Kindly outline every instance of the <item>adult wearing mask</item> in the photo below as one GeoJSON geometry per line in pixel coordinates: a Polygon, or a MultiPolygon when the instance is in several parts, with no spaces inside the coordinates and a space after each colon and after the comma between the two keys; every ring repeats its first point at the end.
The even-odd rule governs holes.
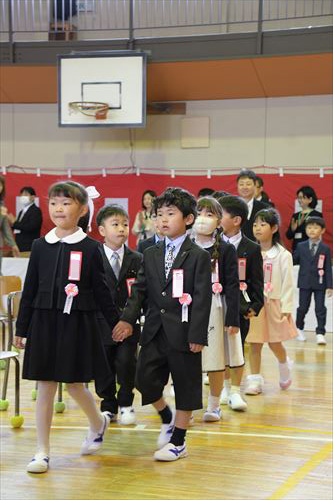
{"type": "Polygon", "coordinates": [[[20,189],[20,200],[22,208],[16,219],[13,215],[9,214],[8,217],[12,225],[14,231],[16,242],[20,252],[30,252],[34,240],[40,237],[42,222],[42,213],[39,207],[38,208],[35,204],[36,191],[31,187],[27,186],[20,189]]]}

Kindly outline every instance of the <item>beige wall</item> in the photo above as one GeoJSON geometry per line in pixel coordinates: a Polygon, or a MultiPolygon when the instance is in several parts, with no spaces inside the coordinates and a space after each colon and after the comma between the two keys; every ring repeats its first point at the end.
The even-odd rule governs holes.
{"type": "MultiPolygon", "coordinates": [[[[211,101],[193,101],[187,103],[187,116],[208,116],[210,120],[210,147],[200,149],[181,149],[181,121],[184,116],[148,116],[147,128],[133,130],[135,164],[147,168],[170,168],[191,170],[214,168],[265,166],[327,166],[333,164],[332,153],[333,95],[319,96],[211,101]]],[[[131,166],[129,129],[70,129],[58,128],[57,106],[53,104],[1,104],[0,109],[1,143],[0,160],[1,166],[14,165],[52,169],[74,168],[89,170],[95,168],[131,166]]]]}

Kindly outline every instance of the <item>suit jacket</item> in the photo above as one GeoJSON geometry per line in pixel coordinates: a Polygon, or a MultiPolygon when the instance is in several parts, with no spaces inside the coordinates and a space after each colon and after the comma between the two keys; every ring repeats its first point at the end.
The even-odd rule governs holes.
{"type": "Polygon", "coordinates": [[[332,288],[332,265],[330,248],[324,243],[320,242],[315,255],[311,254],[309,241],[305,241],[297,244],[293,257],[294,264],[299,264],[298,287],[303,289],[324,290],[328,288],[332,288]],[[325,256],[323,271],[324,269],[323,283],[319,283],[318,262],[321,254],[325,256]]]}
{"type": "Polygon", "coordinates": [[[78,285],[79,293],[73,299],[71,310],[88,311],[95,315],[100,308],[112,329],[118,321],[118,314],[115,306],[110,296],[110,291],[106,282],[102,258],[98,242],[86,236],[82,241],[71,244],[61,242],[50,244],[43,238],[34,241],[28,267],[16,325],[16,335],[23,337],[27,335],[29,325],[33,315],[34,309],[55,309],[63,310],[66,299],[65,286],[72,281],[68,278],[71,251],[82,252],[82,263],[80,280],[74,282],[78,285]]]}
{"type": "Polygon", "coordinates": [[[143,254],[146,249],[156,244],[155,235],[152,236],[152,237],[142,240],[140,240],[137,246],[137,252],[143,254]]]}
{"type": "Polygon", "coordinates": [[[248,238],[253,241],[256,241],[254,236],[253,233],[253,225],[255,218],[256,215],[260,210],[269,208],[268,204],[261,201],[258,201],[254,198],[252,211],[250,217],[242,227],[242,233],[248,238]]]}
{"type": "Polygon", "coordinates": [[[263,291],[264,287],[263,268],[263,261],[260,246],[249,239],[244,234],[237,248],[237,254],[238,258],[246,258],[246,279],[247,289],[246,291],[251,301],[247,303],[242,292],[240,292],[240,311],[241,315],[245,315],[250,307],[256,312],[257,316],[264,304],[264,298],[263,291]]]}
{"type": "MultiPolygon", "coordinates": [[[[137,274],[142,262],[143,256],[137,252],[130,250],[126,245],[124,249],[124,255],[118,279],[116,278],[111,265],[105,253],[103,246],[101,246],[100,249],[102,256],[107,283],[111,292],[112,299],[115,304],[117,311],[120,316],[128,299],[128,294],[127,279],[136,278],[137,274]]],[[[101,311],[99,312],[98,317],[101,327],[103,342],[107,345],[117,344],[112,339],[112,332],[101,311]]],[[[138,342],[140,331],[140,327],[139,323],[134,325],[133,335],[127,338],[124,342],[138,342]]]]}
{"type": "Polygon", "coordinates": [[[147,308],[144,325],[140,340],[142,346],[147,345],[162,327],[170,344],[177,350],[189,352],[189,343],[195,343],[207,346],[208,327],[211,305],[212,292],[211,273],[211,261],[209,253],[198,246],[186,237],[176,257],[167,279],[165,277],[165,243],[161,242],[148,248],[144,253],[142,265],[138,273],[137,280],[132,289],[132,293],[120,318],[134,325],[139,315],[143,302],[147,297],[147,308]],[[182,322],[182,306],[177,298],[172,298],[172,281],[173,269],[184,269],[184,281],[183,292],[191,295],[192,301],[188,308],[188,322],[182,322]]]}
{"type": "Polygon", "coordinates": [[[21,252],[26,251],[31,251],[32,244],[34,240],[39,238],[42,224],[42,213],[39,207],[34,204],[32,204],[25,213],[21,221],[20,219],[19,221],[22,211],[19,212],[17,219],[13,225],[12,228],[20,231],[20,233],[15,234],[16,243],[18,247],[21,252]]]}

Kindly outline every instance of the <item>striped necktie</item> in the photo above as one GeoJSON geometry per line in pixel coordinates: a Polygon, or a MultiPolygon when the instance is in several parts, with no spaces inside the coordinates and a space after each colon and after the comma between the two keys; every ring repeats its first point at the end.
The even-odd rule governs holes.
{"type": "Polygon", "coordinates": [[[170,242],[167,246],[167,253],[165,257],[165,274],[167,280],[169,273],[174,261],[175,256],[174,258],[175,245],[174,245],[171,243],[170,242]]]}

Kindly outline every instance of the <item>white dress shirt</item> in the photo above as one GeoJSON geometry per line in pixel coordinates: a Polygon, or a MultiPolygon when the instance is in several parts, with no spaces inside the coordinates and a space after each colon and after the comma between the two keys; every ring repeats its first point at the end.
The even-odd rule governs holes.
{"type": "Polygon", "coordinates": [[[116,252],[119,256],[119,263],[121,269],[122,265],[122,264],[124,256],[124,251],[125,249],[123,244],[118,250],[113,250],[104,243],[103,246],[105,253],[109,262],[111,263],[111,259],[114,252],[116,252]]]}
{"type": "Polygon", "coordinates": [[[237,234],[230,237],[227,237],[224,233],[222,236],[224,241],[231,243],[236,249],[236,251],[242,238],[242,234],[240,230],[237,234]]]}
{"type": "Polygon", "coordinates": [[[184,234],[173,240],[171,240],[167,237],[165,237],[165,254],[167,254],[168,250],[168,244],[170,244],[174,245],[175,249],[173,253],[173,255],[174,259],[175,259],[183,243],[187,236],[186,232],[185,234],[184,234]]]}
{"type": "Polygon", "coordinates": [[[248,203],[247,201],[248,209],[248,213],[247,220],[249,220],[251,216],[253,208],[254,200],[254,198],[252,198],[248,203]]]}

